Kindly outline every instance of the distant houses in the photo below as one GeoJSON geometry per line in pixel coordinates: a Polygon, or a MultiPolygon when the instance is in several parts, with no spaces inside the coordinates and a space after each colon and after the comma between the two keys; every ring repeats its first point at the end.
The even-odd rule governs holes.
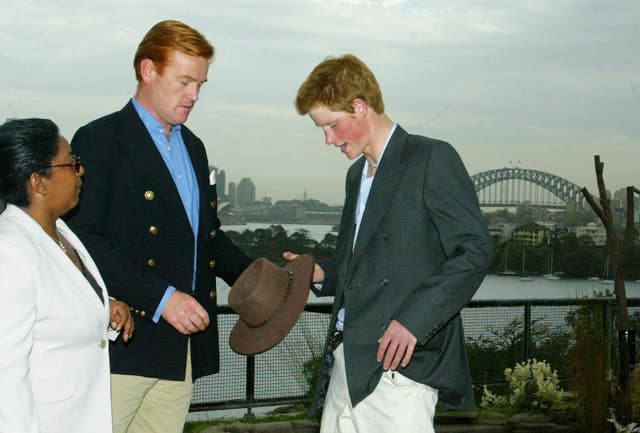
{"type": "Polygon", "coordinates": [[[548,243],[550,239],[555,238],[561,233],[573,232],[578,240],[586,244],[591,244],[595,246],[604,246],[606,243],[606,229],[600,224],[594,223],[590,223],[573,227],[560,227],[547,223],[543,224],[534,222],[530,222],[519,225],[501,222],[489,225],[489,230],[492,237],[501,243],[509,241],[513,241],[521,245],[536,246],[544,243],[548,243]]]}
{"type": "Polygon", "coordinates": [[[536,246],[541,244],[548,238],[549,230],[545,227],[534,222],[530,222],[519,226],[514,229],[513,238],[516,242],[523,245],[536,246]]]}

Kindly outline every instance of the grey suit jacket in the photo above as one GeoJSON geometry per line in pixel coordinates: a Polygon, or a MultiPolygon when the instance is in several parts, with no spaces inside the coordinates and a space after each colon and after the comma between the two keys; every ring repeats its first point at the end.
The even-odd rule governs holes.
{"type": "MultiPolygon", "coordinates": [[[[365,161],[363,157],[350,167],[346,180],[346,199],[338,237],[337,254],[333,260],[323,263],[327,278],[319,295],[334,295],[335,301],[329,331],[333,330],[339,308],[345,306],[344,350],[348,385],[353,406],[374,390],[382,374],[382,365],[376,361],[377,342],[393,318],[409,329],[418,340],[415,352],[409,366],[398,370],[409,378],[439,390],[440,404],[445,407],[463,409],[474,407],[469,368],[465,350],[460,311],[470,300],[478,288],[492,260],[491,239],[471,181],[457,153],[448,143],[406,133],[399,125],[390,139],[375,176],[353,250],[354,222],[361,175],[365,161]]],[[[317,408],[323,398],[321,390],[316,397],[312,410],[317,408]]]]}

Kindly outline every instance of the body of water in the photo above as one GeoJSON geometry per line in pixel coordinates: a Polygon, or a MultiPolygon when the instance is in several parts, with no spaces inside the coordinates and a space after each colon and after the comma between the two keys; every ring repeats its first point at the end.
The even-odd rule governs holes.
{"type": "MultiPolygon", "coordinates": [[[[472,300],[538,299],[575,299],[594,296],[594,294],[604,294],[608,291],[612,293],[614,289],[613,285],[601,280],[576,279],[572,278],[553,280],[547,279],[541,276],[533,276],[527,281],[521,281],[519,276],[509,276],[487,275],[472,300]]],[[[331,231],[333,225],[280,224],[286,230],[289,235],[300,229],[309,230],[309,236],[316,241],[321,241],[327,233],[331,231]]],[[[249,223],[245,225],[230,225],[221,227],[227,231],[232,230],[241,232],[247,229],[253,231],[260,228],[267,228],[276,223],[249,223]]],[[[229,287],[224,281],[218,279],[218,303],[226,306],[229,287]]],[[[628,298],[640,298],[640,282],[626,281],[626,292],[628,298]]],[[[311,292],[308,302],[312,303],[323,302],[332,302],[332,298],[317,298],[311,292]]]]}
{"type": "Polygon", "coordinates": [[[289,235],[300,229],[308,230],[309,234],[309,237],[319,242],[323,240],[326,233],[330,232],[333,226],[324,224],[313,225],[305,224],[289,224],[267,223],[248,223],[243,225],[223,225],[222,228],[225,231],[231,231],[242,232],[246,230],[254,231],[257,229],[262,229],[270,227],[272,225],[280,225],[286,230],[289,235]]]}
{"type": "MultiPolygon", "coordinates": [[[[493,275],[487,275],[472,300],[492,300],[555,299],[575,299],[604,294],[608,291],[613,296],[613,284],[606,284],[601,281],[596,281],[576,279],[570,279],[548,280],[542,277],[531,277],[531,281],[523,282],[517,277],[508,277],[493,275]]],[[[227,298],[230,287],[223,281],[218,278],[218,305],[227,305],[227,298]]],[[[628,280],[625,285],[627,298],[640,298],[640,283],[628,280]]],[[[308,303],[332,302],[332,297],[319,298],[310,292],[308,303]]]]}
{"type": "MultiPolygon", "coordinates": [[[[613,293],[613,284],[600,280],[577,279],[573,278],[550,280],[540,276],[532,276],[530,281],[521,281],[518,276],[509,276],[487,275],[473,298],[474,300],[525,299],[574,299],[588,297],[592,297],[597,294],[613,293]]],[[[640,283],[632,281],[626,281],[626,292],[628,298],[640,298],[640,283]]]]}

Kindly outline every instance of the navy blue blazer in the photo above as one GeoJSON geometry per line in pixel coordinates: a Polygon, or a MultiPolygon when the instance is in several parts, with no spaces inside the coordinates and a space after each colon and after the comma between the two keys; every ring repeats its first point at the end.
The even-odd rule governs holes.
{"type": "Polygon", "coordinates": [[[192,293],[194,235],[177,189],[162,158],[133,105],[130,101],[123,109],[91,122],[77,131],[71,142],[74,153],[79,155],[86,170],[80,203],[65,219],[84,243],[96,262],[111,295],[128,303],[136,314],[136,331],[130,343],[124,345],[120,338],[110,349],[112,373],[136,375],[166,379],[184,380],[188,337],[178,332],[162,318],[156,325],[151,319],[168,286],[193,295],[209,313],[211,323],[207,330],[190,336],[193,379],[219,371],[219,358],[215,277],[219,276],[231,285],[251,261],[222,231],[217,216],[217,195],[215,185],[209,185],[209,169],[204,144],[186,127],[182,126],[182,135],[193,165],[200,193],[199,231],[197,237],[197,262],[195,292],[192,293]]]}

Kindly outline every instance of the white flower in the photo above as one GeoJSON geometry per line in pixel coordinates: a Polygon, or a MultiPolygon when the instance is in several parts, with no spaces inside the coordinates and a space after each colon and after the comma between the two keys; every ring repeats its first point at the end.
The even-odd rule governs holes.
{"type": "Polygon", "coordinates": [[[561,401],[561,392],[557,372],[551,369],[550,365],[544,361],[540,362],[535,359],[531,359],[521,363],[516,363],[515,367],[505,369],[504,374],[510,390],[509,396],[496,396],[485,385],[480,407],[502,407],[508,404],[525,409],[547,409],[561,401]]]}

